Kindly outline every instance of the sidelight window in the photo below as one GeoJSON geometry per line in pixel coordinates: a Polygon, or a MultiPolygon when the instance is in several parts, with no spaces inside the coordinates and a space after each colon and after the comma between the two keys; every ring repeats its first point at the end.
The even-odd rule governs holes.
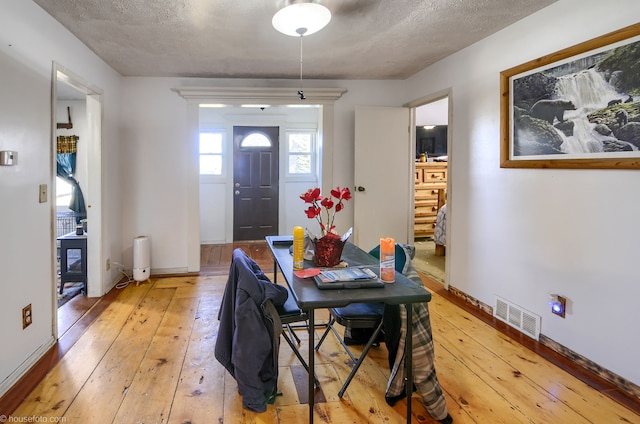
{"type": "Polygon", "coordinates": [[[310,130],[297,130],[286,132],[287,158],[287,174],[290,176],[307,176],[314,175],[316,158],[315,151],[315,132],[310,130]]]}
{"type": "Polygon", "coordinates": [[[201,132],[199,139],[199,153],[200,175],[208,175],[219,176],[223,174],[223,148],[224,132],[201,132]]]}

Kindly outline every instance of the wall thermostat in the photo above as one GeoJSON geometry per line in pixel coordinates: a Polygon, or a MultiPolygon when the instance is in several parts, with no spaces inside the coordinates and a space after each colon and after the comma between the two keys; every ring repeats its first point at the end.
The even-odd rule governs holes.
{"type": "Polygon", "coordinates": [[[0,165],[5,166],[17,165],[17,152],[13,151],[0,151],[0,165]]]}

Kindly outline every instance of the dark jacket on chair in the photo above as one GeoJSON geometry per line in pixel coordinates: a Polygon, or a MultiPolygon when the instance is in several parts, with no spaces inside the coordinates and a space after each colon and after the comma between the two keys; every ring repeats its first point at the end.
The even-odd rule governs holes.
{"type": "Polygon", "coordinates": [[[282,330],[282,325],[275,306],[284,304],[288,296],[286,288],[272,283],[265,275],[256,263],[240,249],[235,249],[227,282],[218,317],[220,324],[215,350],[215,357],[237,381],[239,391],[242,397],[243,408],[257,412],[265,412],[267,403],[273,403],[277,390],[279,337],[282,330]]]}

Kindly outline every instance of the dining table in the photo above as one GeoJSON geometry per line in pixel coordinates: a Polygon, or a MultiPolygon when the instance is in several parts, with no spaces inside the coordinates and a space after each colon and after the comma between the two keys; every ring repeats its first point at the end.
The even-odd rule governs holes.
{"type": "MultiPolygon", "coordinates": [[[[276,284],[279,269],[299,308],[307,313],[309,318],[308,333],[309,354],[308,363],[308,393],[309,423],[313,423],[315,402],[315,379],[314,361],[315,351],[314,346],[315,310],[343,307],[353,303],[384,302],[388,304],[406,304],[407,322],[412,323],[412,304],[431,301],[431,293],[425,288],[396,271],[394,282],[385,284],[382,288],[352,288],[329,290],[321,290],[316,287],[313,278],[300,278],[294,273],[292,252],[293,236],[266,236],[267,244],[274,259],[274,280],[276,284]]],[[[342,263],[348,266],[370,266],[379,279],[379,268],[375,267],[379,260],[352,243],[346,241],[341,257],[342,263]]],[[[405,355],[407,404],[406,411],[406,422],[411,424],[411,395],[413,391],[412,340],[412,325],[406,325],[405,355]]],[[[317,267],[312,260],[304,260],[304,269],[317,267]]]]}

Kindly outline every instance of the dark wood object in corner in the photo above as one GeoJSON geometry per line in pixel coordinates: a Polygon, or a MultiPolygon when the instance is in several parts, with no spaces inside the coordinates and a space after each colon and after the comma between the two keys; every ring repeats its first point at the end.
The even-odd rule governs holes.
{"type": "Polygon", "coordinates": [[[57,123],[57,129],[71,129],[74,127],[73,126],[70,113],[70,107],[67,107],[68,117],[68,123],[57,123]]]}
{"type": "Polygon", "coordinates": [[[416,238],[433,236],[437,217],[437,213],[442,204],[439,204],[440,200],[446,201],[447,175],[448,162],[415,162],[415,190],[414,235],[416,238]],[[442,197],[439,198],[440,191],[442,197]]]}

